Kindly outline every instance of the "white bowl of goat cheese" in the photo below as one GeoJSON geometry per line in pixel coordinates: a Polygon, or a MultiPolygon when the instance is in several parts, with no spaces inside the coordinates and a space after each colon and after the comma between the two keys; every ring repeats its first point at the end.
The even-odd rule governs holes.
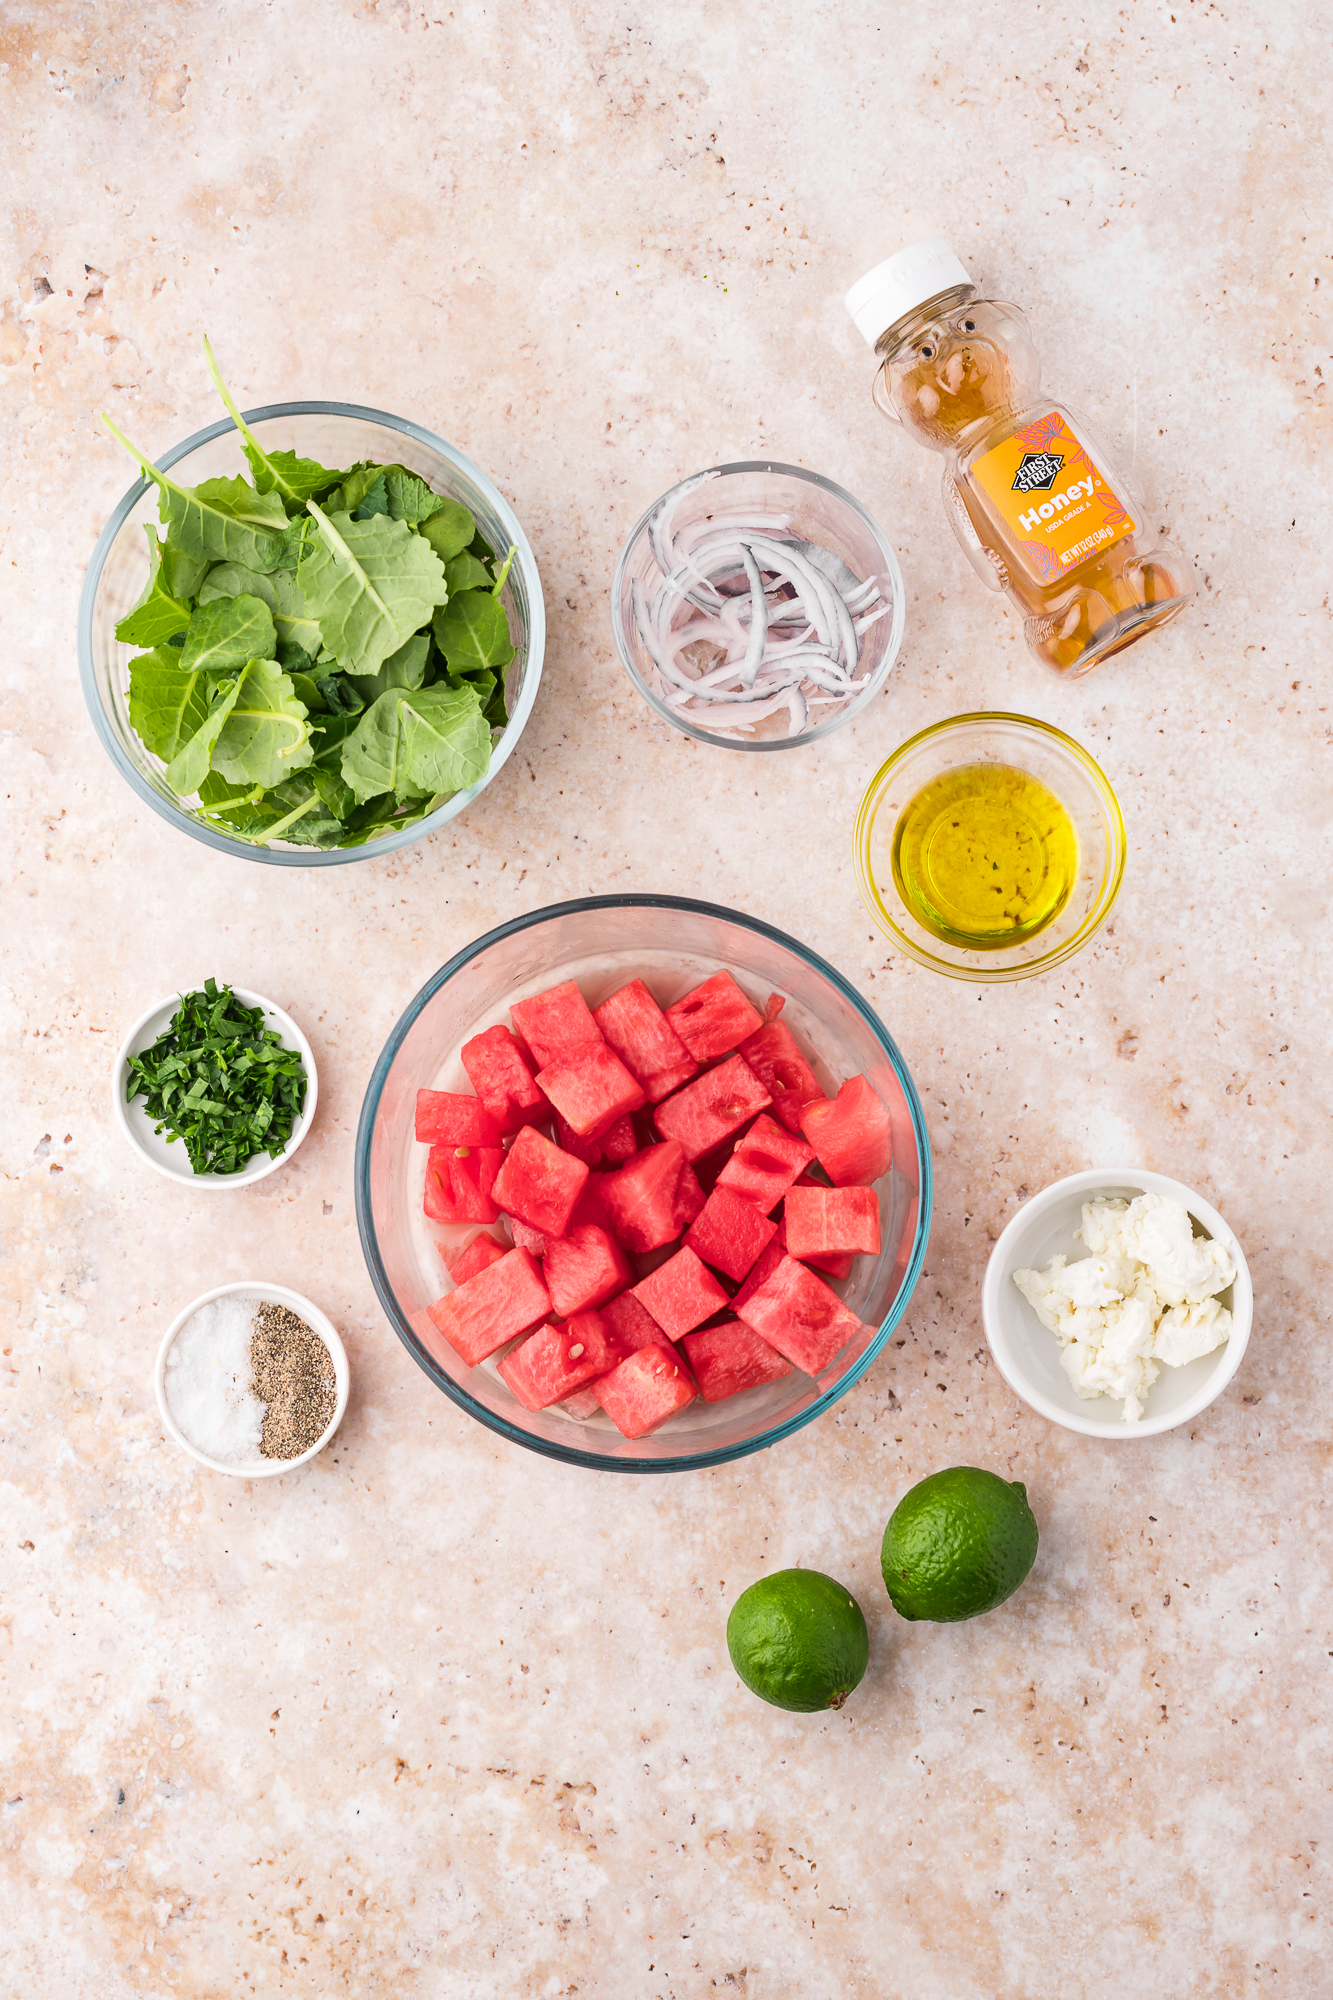
{"type": "Polygon", "coordinates": [[[1091,1436],[1116,1439],[1150,1437],[1196,1418],[1234,1378],[1243,1357],[1253,1320],[1253,1289],[1242,1249],[1220,1214],[1191,1187],[1139,1168],[1111,1168],[1071,1175],[1040,1192],[1014,1216],[993,1248],[983,1288],[983,1323],[992,1354],[1006,1381],[1033,1409],[1064,1428],[1091,1436]]]}

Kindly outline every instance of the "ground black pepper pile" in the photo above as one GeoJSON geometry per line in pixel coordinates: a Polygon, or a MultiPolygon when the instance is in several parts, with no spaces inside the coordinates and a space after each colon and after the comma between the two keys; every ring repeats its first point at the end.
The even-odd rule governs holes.
{"type": "Polygon", "coordinates": [[[335,1371],[332,1357],[321,1338],[301,1319],[284,1306],[264,1302],[256,1311],[250,1352],[255,1396],[266,1405],[260,1448],[262,1457],[285,1460],[299,1457],[319,1440],[333,1417],[335,1405],[335,1371]]]}

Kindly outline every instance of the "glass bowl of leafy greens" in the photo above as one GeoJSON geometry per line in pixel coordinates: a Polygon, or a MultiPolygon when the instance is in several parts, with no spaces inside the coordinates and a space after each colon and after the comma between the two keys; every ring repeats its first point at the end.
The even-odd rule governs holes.
{"type": "Polygon", "coordinates": [[[509,757],[535,704],[545,645],[544,603],[536,563],[518,518],[485,474],[453,447],[408,419],[346,404],[301,401],[240,413],[213,369],[229,415],[152,461],[108,422],[144,472],[106,523],[85,579],[78,624],[81,681],[96,730],[123,778],[163,818],[216,850],[283,866],[333,865],[396,849],[442,825],[469,805],[509,757]]]}

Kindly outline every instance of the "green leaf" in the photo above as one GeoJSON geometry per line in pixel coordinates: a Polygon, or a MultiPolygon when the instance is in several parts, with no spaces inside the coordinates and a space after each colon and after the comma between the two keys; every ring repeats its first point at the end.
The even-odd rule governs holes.
{"type": "Polygon", "coordinates": [[[465,551],[446,563],[446,578],[451,598],[471,589],[491,590],[493,580],[490,573],[478,558],[465,551]]]}
{"type": "Polygon", "coordinates": [[[498,599],[501,595],[511,570],[513,562],[517,554],[517,546],[510,544],[500,568],[496,571],[494,580],[491,586],[492,594],[498,599]]]}
{"type": "Polygon", "coordinates": [[[198,796],[203,806],[212,809],[232,808],[245,803],[254,803],[263,797],[263,788],[243,783],[237,784],[223,778],[211,770],[205,777],[198,788],[198,796]]]}
{"type": "Polygon", "coordinates": [[[421,524],[418,531],[444,562],[467,549],[475,534],[475,521],[469,509],[455,499],[436,496],[441,501],[438,509],[421,524]]]}
{"type": "Polygon", "coordinates": [[[424,682],[431,641],[429,633],[418,633],[386,659],[376,675],[350,675],[346,676],[366,704],[371,704],[382,694],[392,688],[419,688],[424,682]]]}
{"type": "Polygon", "coordinates": [[[390,512],[386,483],[383,472],[380,472],[355,508],[350,511],[353,519],[360,520],[381,516],[388,516],[390,512]]]}
{"type": "Polygon", "coordinates": [[[215,745],[236,705],[241,685],[239,679],[220,683],[204,683],[214,690],[212,703],[202,724],[174,755],[165,773],[167,783],[183,798],[197,793],[208,772],[215,745]]]}
{"type": "Polygon", "coordinates": [[[345,820],[356,805],[355,795],[342,779],[339,773],[316,764],[311,769],[309,775],[313,786],[327,810],[340,821],[345,820]]]}
{"type": "Polygon", "coordinates": [[[308,715],[328,712],[328,704],[317,682],[308,672],[293,668],[282,661],[283,668],[292,683],[294,694],[306,709],[308,715]]]}
{"type": "Polygon", "coordinates": [[[212,759],[214,770],[236,783],[246,780],[269,788],[308,764],[314,759],[305,707],[296,697],[290,678],[271,661],[252,659],[243,672],[236,699],[216,744],[212,759]]]}
{"type": "Polygon", "coordinates": [[[190,618],[190,603],[174,594],[168,584],[163,561],[164,548],[151,525],[145,524],[144,530],[149,542],[150,572],[145,588],[131,611],[115,627],[115,637],[122,642],[134,645],[154,647],[186,629],[190,618]]]}
{"type": "Polygon", "coordinates": [[[159,648],[130,662],[128,708],[131,725],[150,753],[169,763],[207,719],[212,690],[202,674],[182,672],[178,649],[159,648]]]}
{"type": "Polygon", "coordinates": [[[434,636],[453,676],[480,667],[504,666],[515,657],[504,608],[488,590],[467,590],[449,600],[432,618],[434,636]]]}
{"type": "Polygon", "coordinates": [[[365,461],[358,463],[344,472],[339,488],[329,495],[327,511],[354,514],[383,475],[384,468],[377,463],[365,461]]]}
{"type": "Polygon", "coordinates": [[[219,599],[249,595],[261,599],[272,613],[278,607],[273,573],[263,574],[240,564],[223,562],[208,569],[198,589],[198,601],[201,606],[219,599]]]}
{"type": "Polygon", "coordinates": [[[405,521],[410,525],[417,525],[437,515],[448,503],[422,479],[401,466],[387,468],[385,476],[389,512],[392,518],[405,521]]]}
{"type": "Polygon", "coordinates": [[[298,645],[313,658],[317,658],[324,645],[318,622],[308,613],[302,591],[294,574],[284,571],[274,572],[271,580],[274,594],[273,618],[278,637],[286,643],[298,645]]]}
{"type": "Polygon", "coordinates": [[[299,582],[307,614],[316,619],[324,642],[346,672],[371,674],[429,619],[433,607],[444,602],[448,592],[442,563],[420,536],[401,522],[380,518],[357,522],[344,512],[327,517],[314,501],[308,503],[319,530],[319,539],[308,548],[299,570],[299,582]]]}
{"type": "Polygon", "coordinates": [[[307,512],[293,518],[279,538],[277,554],[273,567],[275,572],[297,570],[306,545],[315,532],[314,523],[307,512]]]}
{"type": "Polygon", "coordinates": [[[292,508],[303,508],[306,501],[327,492],[338,483],[341,473],[327,469],[313,460],[299,458],[291,451],[266,452],[235,405],[222,379],[209,342],[205,336],[205,353],[214,383],[243,440],[243,449],[253,472],[257,492],[263,495],[275,492],[292,508]]]}
{"type": "Polygon", "coordinates": [[[181,654],[181,667],[214,675],[232,673],[251,659],[272,659],[276,644],[274,621],[267,605],[258,597],[246,594],[231,598],[213,600],[192,615],[181,654]]]}
{"type": "Polygon", "coordinates": [[[486,562],[494,561],[496,552],[478,529],[468,545],[469,552],[486,562]]]}
{"type": "Polygon", "coordinates": [[[315,677],[322,694],[333,712],[355,717],[362,713],[366,705],[353,684],[352,677],[336,672],[330,672],[320,662],[319,669],[315,677]]]}
{"type": "Polygon", "coordinates": [[[104,414],[108,429],[139,463],[144,475],[159,486],[159,516],[168,526],[168,541],[185,555],[198,560],[239,562],[264,573],[272,568],[278,552],[275,531],[286,527],[286,514],[278,494],[259,495],[244,479],[212,479],[192,489],[182,487],[162,473],[104,414]]]}
{"type": "Polygon", "coordinates": [[[325,769],[340,775],[342,746],[358,725],[358,714],[335,712],[317,717],[312,723],[311,740],[314,755],[312,768],[325,769]]]}
{"type": "Polygon", "coordinates": [[[503,682],[499,682],[484,707],[484,718],[489,728],[503,730],[507,725],[509,719],[506,700],[506,693],[503,682]]]}
{"type": "Polygon", "coordinates": [[[491,744],[475,688],[438,686],[414,690],[390,689],[374,703],[342,749],[342,776],[360,803],[385,792],[408,795],[448,793],[474,785],[488,768],[491,744]]]}
{"type": "Polygon", "coordinates": [[[209,566],[207,560],[190,557],[180,550],[164,543],[161,552],[161,580],[170,595],[182,602],[188,602],[195,597],[209,566]]]}

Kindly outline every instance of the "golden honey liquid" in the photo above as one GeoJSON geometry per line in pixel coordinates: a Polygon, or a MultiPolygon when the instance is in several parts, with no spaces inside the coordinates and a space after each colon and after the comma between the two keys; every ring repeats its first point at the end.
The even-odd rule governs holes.
{"type": "Polygon", "coordinates": [[[1035,936],[1060,915],[1078,877],[1078,836],[1072,819],[1058,798],[1034,776],[1015,767],[988,763],[959,766],[933,779],[914,796],[900,816],[893,837],[891,863],[894,882],[905,906],[931,935],[960,949],[1001,950],[1035,936]]]}

